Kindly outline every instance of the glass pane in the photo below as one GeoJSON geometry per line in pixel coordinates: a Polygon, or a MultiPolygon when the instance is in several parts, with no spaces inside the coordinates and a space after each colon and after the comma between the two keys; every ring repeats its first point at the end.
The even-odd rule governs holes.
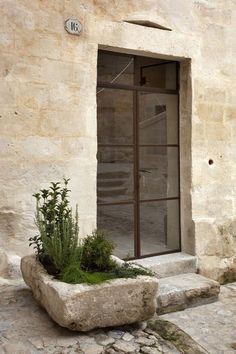
{"type": "Polygon", "coordinates": [[[169,201],[148,202],[140,204],[140,228],[141,250],[141,254],[142,256],[155,253],[167,252],[173,250],[178,250],[180,246],[179,241],[179,200],[167,200],[169,201]]]}
{"type": "Polygon", "coordinates": [[[178,147],[140,147],[139,179],[140,189],[140,199],[152,199],[172,197],[179,197],[178,163],[178,147]]]}
{"type": "Polygon", "coordinates": [[[134,60],[132,56],[112,54],[108,52],[99,52],[98,55],[98,79],[97,77],[98,82],[115,83],[133,85],[134,73],[134,60]]]}
{"type": "Polygon", "coordinates": [[[97,189],[98,203],[113,202],[129,200],[133,200],[133,148],[125,147],[126,148],[118,147],[99,147],[98,154],[97,189]]]}
{"type": "Polygon", "coordinates": [[[105,144],[133,144],[133,92],[125,90],[119,90],[102,88],[98,90],[97,97],[97,113],[98,135],[98,143],[105,144]]]}
{"type": "Polygon", "coordinates": [[[151,87],[163,88],[167,89],[171,89],[175,90],[176,88],[176,64],[177,63],[173,62],[172,63],[164,64],[163,63],[159,64],[153,64],[145,66],[141,66],[141,80],[142,86],[151,87]]]}
{"type": "Polygon", "coordinates": [[[134,210],[133,205],[112,205],[106,206],[102,205],[98,205],[97,216],[97,227],[102,230],[104,230],[108,233],[108,237],[114,242],[115,246],[114,254],[121,258],[129,258],[134,257],[134,210]]]}
{"type": "Polygon", "coordinates": [[[161,94],[153,93],[141,92],[139,95],[139,136],[140,144],[178,144],[178,96],[176,95],[161,94]]]}

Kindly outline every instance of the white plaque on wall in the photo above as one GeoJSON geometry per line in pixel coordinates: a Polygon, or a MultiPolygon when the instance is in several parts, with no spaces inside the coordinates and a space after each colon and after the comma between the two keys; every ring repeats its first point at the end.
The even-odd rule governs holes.
{"type": "Polygon", "coordinates": [[[75,19],[67,19],[65,22],[65,28],[68,33],[76,35],[80,35],[80,34],[82,30],[82,25],[79,20],[75,19]]]}

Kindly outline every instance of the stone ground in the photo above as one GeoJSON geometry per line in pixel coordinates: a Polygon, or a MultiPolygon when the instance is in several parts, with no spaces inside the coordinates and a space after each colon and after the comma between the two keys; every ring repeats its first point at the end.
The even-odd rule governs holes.
{"type": "MultiPolygon", "coordinates": [[[[62,354],[104,354],[139,353],[147,354],[168,353],[181,353],[168,341],[163,339],[156,333],[145,327],[144,323],[139,325],[112,329],[92,331],[86,334],[71,332],[58,326],[52,322],[44,310],[38,306],[32,297],[31,292],[23,283],[1,280],[0,285],[0,353],[19,354],[49,353],[62,354]]],[[[176,324],[190,335],[211,354],[230,354],[236,353],[236,282],[222,287],[220,298],[219,302],[185,310],[184,311],[161,316],[176,324]]]]}
{"type": "Polygon", "coordinates": [[[175,324],[188,334],[198,343],[210,353],[215,354],[236,354],[236,282],[221,287],[221,292],[219,297],[219,301],[211,304],[203,305],[198,307],[186,309],[187,310],[168,314],[161,316],[163,318],[175,324]]]}
{"type": "Polygon", "coordinates": [[[139,325],[105,330],[96,330],[85,334],[73,332],[62,328],[52,322],[46,312],[41,308],[37,304],[33,298],[30,290],[23,282],[14,284],[2,281],[0,284],[0,354],[34,354],[38,353],[69,354],[110,354],[133,353],[155,354],[162,353],[180,353],[171,343],[163,339],[154,332],[149,329],[145,328],[145,322],[139,325]]]}

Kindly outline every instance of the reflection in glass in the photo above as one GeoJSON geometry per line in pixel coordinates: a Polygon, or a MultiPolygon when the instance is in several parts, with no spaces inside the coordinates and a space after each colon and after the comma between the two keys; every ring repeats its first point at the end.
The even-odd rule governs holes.
{"type": "Polygon", "coordinates": [[[178,175],[179,175],[178,168],[178,147],[140,147],[139,179],[140,189],[140,199],[154,199],[161,198],[178,197],[178,190],[179,186],[178,175]]]}
{"type": "Polygon", "coordinates": [[[107,52],[100,51],[98,57],[98,79],[97,77],[98,82],[114,83],[121,84],[133,85],[134,71],[134,60],[132,56],[120,55],[114,55],[107,52]]]}
{"type": "Polygon", "coordinates": [[[97,185],[97,194],[99,203],[114,202],[128,200],[133,200],[133,148],[125,147],[99,147],[97,158],[98,158],[97,185]]]}
{"type": "Polygon", "coordinates": [[[121,258],[130,258],[134,256],[134,218],[133,205],[112,205],[106,206],[102,205],[98,205],[97,214],[97,227],[102,230],[106,231],[108,233],[108,237],[114,242],[115,246],[114,255],[115,255],[121,258]]]}
{"type": "Polygon", "coordinates": [[[107,88],[97,94],[97,113],[98,135],[98,143],[105,144],[133,144],[133,92],[125,90],[107,89],[107,88]]]}
{"type": "Polygon", "coordinates": [[[179,199],[166,200],[170,198],[179,198],[179,169],[178,124],[177,63],[161,59],[127,55],[102,51],[98,51],[97,122],[98,148],[97,158],[98,162],[97,175],[97,227],[107,231],[116,245],[115,254],[121,258],[140,257],[140,254],[134,254],[134,240],[136,245],[141,247],[141,256],[179,250],[179,199]]]}
{"type": "Polygon", "coordinates": [[[142,256],[154,253],[158,253],[170,251],[179,249],[179,200],[164,200],[166,201],[150,202],[140,203],[140,227],[141,249],[141,254],[142,256]]]}
{"type": "Polygon", "coordinates": [[[140,144],[178,144],[178,96],[176,95],[159,94],[155,93],[141,92],[139,95],[139,134],[140,144]]]}
{"type": "Polygon", "coordinates": [[[176,89],[176,64],[177,63],[174,62],[170,63],[161,63],[141,66],[141,78],[142,86],[153,87],[163,88],[168,89],[176,89]]]}

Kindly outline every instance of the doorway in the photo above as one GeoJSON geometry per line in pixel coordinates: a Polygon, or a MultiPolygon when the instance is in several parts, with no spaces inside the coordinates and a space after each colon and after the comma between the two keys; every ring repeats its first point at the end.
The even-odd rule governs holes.
{"type": "Polygon", "coordinates": [[[113,240],[116,247],[114,254],[123,259],[135,259],[150,256],[180,251],[180,210],[179,145],[179,116],[178,109],[179,95],[178,72],[179,62],[103,51],[98,51],[97,111],[98,158],[97,179],[97,227],[108,232],[109,237],[113,240]]]}

